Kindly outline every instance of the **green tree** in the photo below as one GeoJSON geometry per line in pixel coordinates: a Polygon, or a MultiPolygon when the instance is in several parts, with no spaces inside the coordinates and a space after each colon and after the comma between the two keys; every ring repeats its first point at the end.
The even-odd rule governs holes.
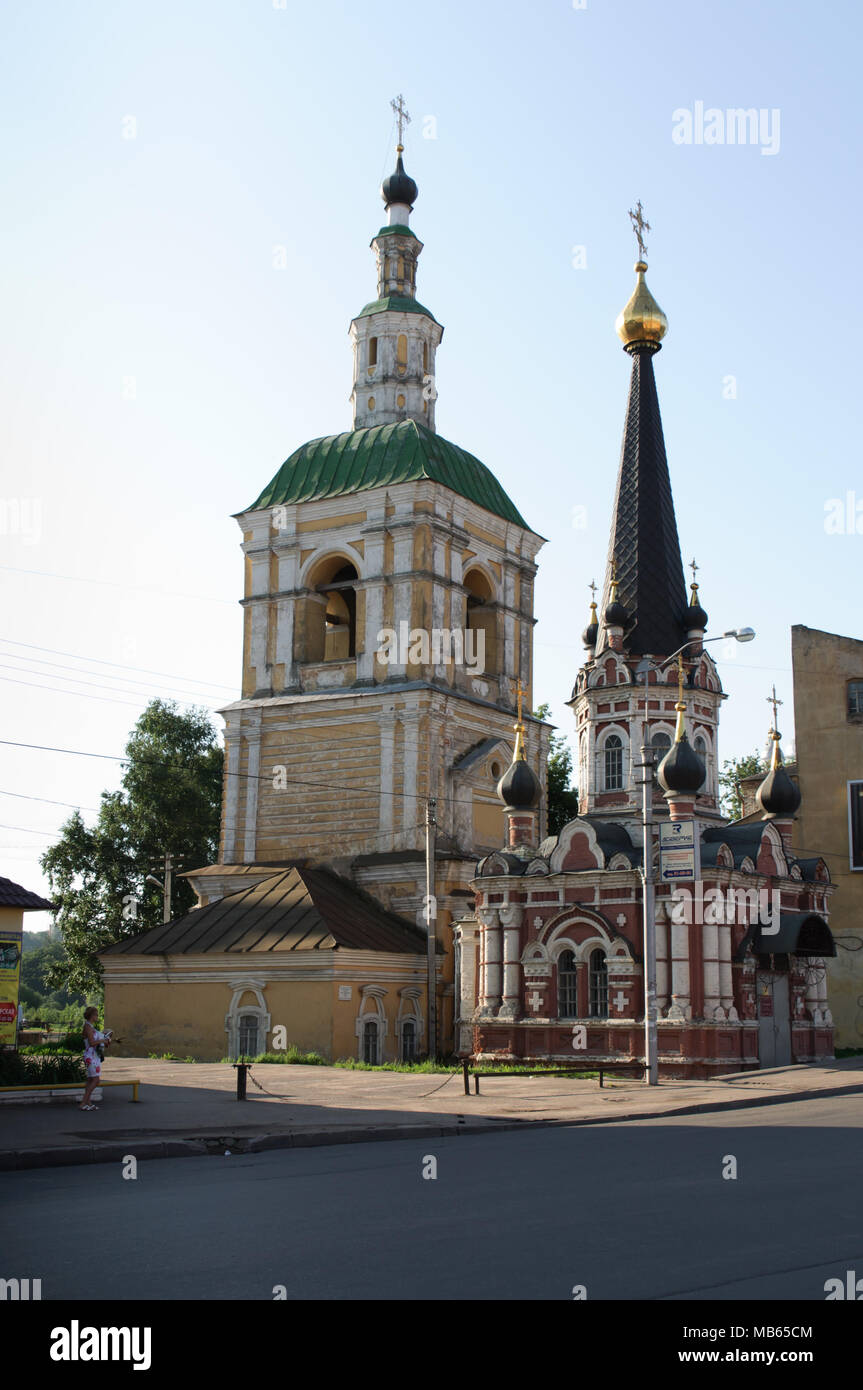
{"type": "Polygon", "coordinates": [[[720,809],[723,815],[730,820],[738,820],[743,814],[743,801],[737,785],[741,779],[754,774],[766,775],[769,767],[763,755],[755,752],[738,758],[724,761],[718,780],[720,792],[720,809]]]}
{"type": "MultiPolygon", "coordinates": [[[[102,969],[96,953],[104,947],[162,921],[161,889],[144,881],[166,851],[184,856],[184,867],[193,868],[214,860],[217,851],[223,762],[223,753],[207,710],[193,708],[183,713],[173,701],[152,700],[133,729],[126,747],[127,763],[120,791],[102,793],[100,810],[94,827],[88,827],[77,810],[62,827],[60,839],[42,856],[41,863],[49,882],[66,959],[52,963],[46,971],[46,983],[89,995],[100,992],[102,969]]],[[[196,903],[194,892],[186,881],[175,877],[172,901],[173,915],[181,915],[196,903]]]]}
{"type": "MultiPolygon", "coordinates": [[[[551,734],[547,764],[547,832],[549,836],[558,834],[564,826],[578,815],[578,792],[570,784],[572,773],[572,752],[564,735],[551,734]]],[[[539,706],[534,715],[536,719],[546,720],[551,706],[546,703],[539,706]]]]}

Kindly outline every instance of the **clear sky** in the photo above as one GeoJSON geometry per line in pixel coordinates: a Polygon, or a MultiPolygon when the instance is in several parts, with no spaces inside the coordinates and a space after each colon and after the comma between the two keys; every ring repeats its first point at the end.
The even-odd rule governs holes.
{"type": "MultiPolygon", "coordinates": [[[[437,430],[483,459],[546,543],[538,559],[535,695],[566,733],[592,578],[602,580],[630,366],[612,327],[635,282],[628,210],[640,197],[650,222],[648,283],[671,323],[656,369],[684,559],[696,554],[711,633],[748,623],[759,635],[749,647],[714,646],[726,691],[719,760],[763,746],[771,715],[765,699],[776,682],[786,749],[792,745],[790,625],[800,623],[860,637],[858,592],[863,535],[826,533],[825,505],[863,489],[859,458],[860,6],[855,1],[586,0],[431,0],[424,4],[191,0],[27,5],[17,0],[4,7],[2,57],[2,477],[0,527],[2,737],[20,742],[118,755],[147,698],[159,694],[216,707],[239,693],[242,562],[234,513],[250,503],[292,450],[307,439],[350,427],[348,321],[376,292],[370,239],[383,221],[378,184],[394,163],[391,97],[402,91],[412,116],[404,162],[421,189],[411,224],[424,243],[417,295],[447,328],[438,357],[437,430]],[[764,111],[757,143],[675,142],[695,107],[764,111]]],[[[69,811],[54,800],[92,809],[121,773],[113,762],[2,746],[0,873],[44,893],[38,858],[69,811]]]]}

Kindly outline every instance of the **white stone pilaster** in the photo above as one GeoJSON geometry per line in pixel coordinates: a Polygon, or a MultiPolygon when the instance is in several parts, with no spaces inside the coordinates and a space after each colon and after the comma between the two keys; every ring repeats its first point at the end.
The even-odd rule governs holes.
{"type": "Polygon", "coordinates": [[[503,1000],[498,1016],[514,1018],[518,1012],[521,995],[520,932],[523,909],[520,904],[507,904],[499,909],[499,916],[503,929],[503,1000]]]}
{"type": "Polygon", "coordinates": [[[718,926],[715,922],[705,922],[702,927],[703,984],[704,990],[703,1017],[711,1022],[717,1018],[720,1007],[720,984],[718,926]]]}
{"type": "Polygon", "coordinates": [[[667,1015],[669,1019],[688,1019],[691,1015],[689,948],[689,926],[684,923],[677,923],[672,920],[670,928],[672,960],[672,1002],[667,1015]]]}

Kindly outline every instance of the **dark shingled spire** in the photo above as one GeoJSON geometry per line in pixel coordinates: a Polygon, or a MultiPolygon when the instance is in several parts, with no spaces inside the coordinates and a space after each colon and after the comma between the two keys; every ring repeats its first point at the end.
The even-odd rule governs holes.
{"type": "MultiPolygon", "coordinates": [[[[637,342],[628,347],[633,363],[601,613],[610,599],[613,570],[619,583],[618,598],[629,615],[623,648],[634,654],[669,655],[687,639],[683,617],[687,608],[687,598],[652,360],[657,345],[637,342]]],[[[597,643],[597,653],[609,642],[602,622],[597,643]]]]}

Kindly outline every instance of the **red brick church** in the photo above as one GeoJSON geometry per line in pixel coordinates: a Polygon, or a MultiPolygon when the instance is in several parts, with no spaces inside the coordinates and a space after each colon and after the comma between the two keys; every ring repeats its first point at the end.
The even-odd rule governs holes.
{"type": "Polygon", "coordinates": [[[825,958],[836,954],[828,922],[830,876],[823,858],[794,856],[790,838],[800,793],[783,765],[774,711],[772,767],[757,792],[762,819],[726,823],[718,805],[718,720],[723,694],[717,667],[705,645],[707,621],[694,577],[687,597],[653,367],[668,322],[645,283],[646,263],[638,260],[636,288],[615,324],[632,368],[601,612],[594,601],[584,637],[585,655],[570,701],[576,723],[579,816],[554,837],[538,842],[540,783],[525,759],[520,716],[513,762],[497,785],[507,821],[507,843],[477,864],[475,912],[458,925],[458,1052],[473,1059],[635,1064],[645,1061],[645,941],[649,930],[655,941],[655,1033],[659,1075],[695,1077],[819,1059],[833,1054],[832,1020],[827,1003],[825,958]]]}

